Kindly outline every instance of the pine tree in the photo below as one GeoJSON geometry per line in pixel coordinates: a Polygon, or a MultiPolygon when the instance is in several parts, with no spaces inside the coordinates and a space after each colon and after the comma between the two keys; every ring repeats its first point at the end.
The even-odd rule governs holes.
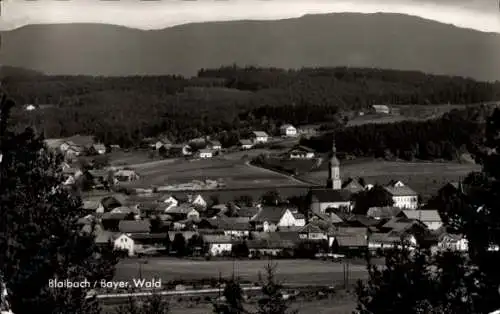
{"type": "Polygon", "coordinates": [[[226,283],[223,293],[224,301],[218,300],[213,304],[214,308],[214,313],[219,314],[237,314],[246,313],[243,304],[244,301],[243,296],[243,291],[238,281],[234,278],[234,274],[232,279],[226,283]]]}
{"type": "Polygon", "coordinates": [[[50,153],[44,146],[43,137],[37,135],[29,128],[19,134],[10,130],[10,110],[14,104],[3,95],[0,105],[0,151],[2,155],[0,166],[0,265],[9,294],[10,303],[14,313],[99,313],[99,306],[95,299],[85,297],[91,288],[51,288],[48,283],[50,279],[67,280],[74,282],[86,280],[92,283],[101,279],[112,279],[117,258],[110,248],[96,248],[93,236],[81,233],[76,224],[77,219],[84,215],[81,205],[81,200],[73,196],[61,184],[63,180],[61,165],[62,156],[50,153]]]}
{"type": "Polygon", "coordinates": [[[297,311],[289,311],[289,307],[281,292],[283,286],[275,279],[277,264],[268,264],[266,267],[266,278],[264,283],[263,281],[262,292],[263,296],[258,302],[258,307],[257,314],[297,314],[297,311]]]}

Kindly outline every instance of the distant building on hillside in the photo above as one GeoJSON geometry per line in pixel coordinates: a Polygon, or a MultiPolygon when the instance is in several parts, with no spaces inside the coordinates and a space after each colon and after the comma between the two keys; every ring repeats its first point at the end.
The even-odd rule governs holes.
{"type": "Polygon", "coordinates": [[[293,125],[289,124],[285,124],[280,127],[280,134],[283,136],[289,137],[293,137],[297,136],[297,130],[293,125]]]}
{"type": "Polygon", "coordinates": [[[375,113],[384,114],[390,114],[390,108],[386,105],[372,105],[372,109],[375,113]]]}
{"type": "Polygon", "coordinates": [[[267,143],[269,138],[269,136],[266,132],[262,131],[254,131],[253,133],[252,131],[252,136],[254,143],[254,144],[263,143],[267,143]]]}

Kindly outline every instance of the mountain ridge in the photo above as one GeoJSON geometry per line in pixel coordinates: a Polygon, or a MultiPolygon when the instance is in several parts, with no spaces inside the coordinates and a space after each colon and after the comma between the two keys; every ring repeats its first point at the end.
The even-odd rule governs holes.
{"type": "Polygon", "coordinates": [[[500,62],[494,57],[500,53],[500,34],[476,31],[409,15],[382,13],[367,14],[359,13],[307,14],[301,17],[277,20],[243,20],[184,24],[162,29],[147,30],[106,24],[80,23],[76,24],[46,24],[28,25],[9,31],[1,31],[3,44],[0,53],[3,64],[27,68],[50,74],[79,75],[105,75],[110,76],[180,74],[185,76],[194,75],[201,68],[207,68],[230,64],[293,68],[321,66],[339,66],[370,67],[405,70],[415,70],[435,74],[456,75],[491,81],[500,79],[500,62]]]}

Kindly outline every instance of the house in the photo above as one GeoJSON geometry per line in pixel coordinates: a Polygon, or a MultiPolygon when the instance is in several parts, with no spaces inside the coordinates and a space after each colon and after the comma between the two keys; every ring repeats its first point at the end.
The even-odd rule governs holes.
{"type": "Polygon", "coordinates": [[[299,146],[292,148],[287,154],[289,159],[312,159],[316,156],[314,150],[304,146],[299,146]]]}
{"type": "Polygon", "coordinates": [[[429,230],[436,230],[442,227],[443,223],[441,218],[437,210],[404,210],[403,212],[404,216],[410,219],[416,219],[422,222],[426,225],[429,230]]]}
{"type": "Polygon", "coordinates": [[[280,134],[283,136],[289,137],[293,137],[297,136],[297,130],[293,125],[289,124],[285,124],[280,127],[280,134]]]}
{"type": "Polygon", "coordinates": [[[125,234],[134,233],[148,233],[150,232],[151,224],[149,220],[124,220],[119,222],[118,228],[121,233],[127,233],[125,234]]]}
{"type": "Polygon", "coordinates": [[[306,225],[306,221],[305,216],[297,211],[292,211],[292,216],[293,214],[297,226],[304,226],[306,225]]]}
{"type": "Polygon", "coordinates": [[[404,209],[416,209],[418,206],[418,193],[414,191],[409,187],[400,181],[396,181],[398,182],[393,182],[383,187],[389,194],[392,198],[394,203],[393,206],[398,207],[404,209]]]}
{"type": "Polygon", "coordinates": [[[171,216],[176,220],[182,220],[186,219],[195,220],[199,219],[200,215],[198,211],[191,205],[187,204],[179,204],[181,205],[171,207],[165,211],[165,213],[171,216]]]}
{"type": "Polygon", "coordinates": [[[342,184],[342,189],[343,189],[351,193],[351,194],[355,194],[364,190],[365,190],[365,188],[361,183],[359,179],[349,178],[342,184]]]}
{"type": "Polygon", "coordinates": [[[202,149],[200,150],[199,151],[199,157],[203,159],[205,159],[212,158],[213,156],[213,151],[210,149],[202,149]]]}
{"type": "Polygon", "coordinates": [[[253,142],[254,144],[263,143],[267,143],[269,138],[269,136],[266,132],[260,131],[253,131],[252,134],[253,142]]]}
{"type": "Polygon", "coordinates": [[[283,255],[286,251],[289,256],[292,256],[294,248],[296,247],[296,242],[287,240],[271,239],[259,239],[255,240],[251,240],[247,241],[247,246],[251,257],[262,256],[274,256],[283,255]]]}
{"type": "Polygon", "coordinates": [[[199,194],[193,196],[191,194],[187,196],[187,202],[191,204],[196,206],[198,208],[202,209],[206,209],[207,205],[207,203],[203,197],[199,194]]]}
{"type": "Polygon", "coordinates": [[[106,151],[106,146],[103,144],[93,144],[89,149],[92,153],[101,155],[105,154],[107,150],[106,151]]]}
{"type": "Polygon", "coordinates": [[[211,256],[218,256],[231,253],[233,244],[232,236],[222,235],[203,235],[202,237],[206,252],[211,256]]]}
{"type": "MultiPolygon", "coordinates": [[[[112,196],[108,196],[101,199],[100,202],[102,206],[102,213],[106,212],[110,212],[113,209],[122,206],[123,203],[124,205],[124,201],[123,200],[121,201],[116,198],[117,197],[112,196]]],[[[99,212],[100,211],[96,212],[99,213],[99,212]]]]}
{"type": "Polygon", "coordinates": [[[368,249],[373,251],[380,250],[392,249],[396,247],[401,247],[401,245],[402,239],[397,235],[385,233],[372,233],[368,238],[368,249]]]}
{"type": "Polygon", "coordinates": [[[138,180],[140,177],[134,170],[130,169],[122,169],[117,171],[116,171],[114,175],[115,179],[119,181],[120,182],[129,182],[138,180]]]}
{"type": "Polygon", "coordinates": [[[399,207],[390,206],[387,206],[383,207],[373,207],[369,208],[366,215],[367,217],[379,220],[386,219],[391,219],[400,215],[402,211],[399,207]]]}
{"type": "Polygon", "coordinates": [[[163,209],[165,212],[169,209],[171,208],[179,205],[179,201],[174,197],[171,195],[164,195],[164,196],[160,198],[159,202],[160,202],[166,205],[163,209]]]}
{"type": "Polygon", "coordinates": [[[368,228],[363,227],[338,226],[329,236],[329,245],[331,246],[334,253],[339,253],[351,255],[356,255],[363,254],[367,251],[368,247],[368,228]]]}
{"type": "Polygon", "coordinates": [[[327,234],[318,226],[312,223],[310,223],[298,230],[298,231],[300,239],[305,240],[312,240],[316,241],[321,240],[327,240],[327,234]]]}
{"type": "Polygon", "coordinates": [[[129,256],[134,256],[135,254],[135,242],[130,236],[126,234],[123,234],[114,240],[114,249],[116,250],[120,250],[127,251],[129,256]]]}
{"type": "Polygon", "coordinates": [[[263,207],[259,212],[251,221],[257,225],[257,229],[261,229],[265,232],[272,232],[276,231],[280,227],[285,227],[300,226],[298,225],[304,221],[297,221],[292,213],[288,208],[284,207],[263,207]]]}
{"type": "Polygon", "coordinates": [[[372,105],[372,109],[375,113],[384,114],[389,114],[390,112],[390,108],[386,105],[372,105]]]}
{"type": "Polygon", "coordinates": [[[345,209],[348,211],[352,210],[351,194],[347,191],[343,190],[321,189],[313,189],[315,188],[309,190],[307,197],[309,201],[310,206],[310,210],[315,213],[320,213],[324,214],[328,208],[345,209]]]}
{"type": "Polygon", "coordinates": [[[253,144],[251,140],[246,139],[242,139],[239,141],[241,148],[241,149],[246,150],[251,149],[253,148],[253,144]]]}
{"type": "Polygon", "coordinates": [[[222,149],[222,146],[220,142],[216,140],[210,140],[208,143],[208,148],[212,149],[213,150],[218,151],[222,149]]]}

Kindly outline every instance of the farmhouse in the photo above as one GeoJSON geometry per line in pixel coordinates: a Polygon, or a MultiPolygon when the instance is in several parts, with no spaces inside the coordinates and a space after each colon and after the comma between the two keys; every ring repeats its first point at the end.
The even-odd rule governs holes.
{"type": "Polygon", "coordinates": [[[266,132],[262,131],[253,131],[252,134],[252,136],[254,144],[263,143],[267,143],[269,138],[269,136],[266,132]]]}
{"type": "Polygon", "coordinates": [[[216,140],[210,140],[208,143],[208,148],[213,149],[211,150],[215,150],[217,151],[222,149],[222,146],[220,142],[216,140]]]}
{"type": "Polygon", "coordinates": [[[213,156],[213,151],[210,149],[201,149],[199,152],[199,157],[203,159],[205,159],[212,158],[213,156]]]}
{"type": "Polygon", "coordinates": [[[392,182],[383,188],[389,193],[392,198],[394,203],[393,205],[400,208],[405,209],[416,209],[418,206],[418,194],[409,187],[400,181],[392,182]]]}
{"type": "Polygon", "coordinates": [[[293,125],[289,124],[285,124],[280,127],[280,134],[283,136],[289,137],[293,137],[297,136],[297,130],[293,125]]]}
{"type": "Polygon", "coordinates": [[[128,182],[137,180],[140,178],[139,176],[134,170],[130,169],[122,169],[115,172],[114,176],[118,182],[128,182]]]}
{"type": "Polygon", "coordinates": [[[129,256],[134,256],[135,254],[135,241],[129,236],[125,234],[121,234],[118,238],[114,240],[114,249],[117,250],[122,250],[127,251],[129,256]]]}
{"type": "Polygon", "coordinates": [[[246,139],[242,139],[241,141],[240,139],[240,143],[241,149],[245,150],[250,149],[253,147],[253,142],[250,140],[246,139]]]}
{"type": "Polygon", "coordinates": [[[256,229],[260,229],[266,232],[272,232],[276,231],[280,227],[289,227],[298,226],[304,221],[297,221],[292,213],[288,208],[284,207],[263,207],[259,212],[251,221],[256,224],[256,229]]]}
{"type": "Polygon", "coordinates": [[[321,240],[326,240],[327,236],[325,232],[318,226],[314,224],[310,223],[303,227],[298,231],[300,239],[305,240],[316,240],[314,241],[321,240]]]}
{"type": "Polygon", "coordinates": [[[439,214],[437,210],[404,210],[403,213],[407,218],[412,219],[416,219],[422,222],[426,225],[429,230],[436,230],[442,227],[443,223],[439,214]]]}
{"type": "Polygon", "coordinates": [[[171,216],[175,219],[177,220],[192,219],[198,219],[200,216],[198,211],[192,206],[188,204],[182,204],[178,206],[171,207],[165,211],[165,213],[171,216]]]}
{"type": "Polygon", "coordinates": [[[233,242],[231,236],[221,235],[203,235],[202,238],[204,243],[206,247],[207,253],[212,256],[218,256],[231,253],[233,242]]]}
{"type": "Polygon", "coordinates": [[[386,105],[372,105],[372,109],[375,113],[388,114],[390,113],[390,108],[386,105]]]}
{"type": "Polygon", "coordinates": [[[293,159],[312,159],[316,156],[314,150],[304,146],[298,146],[293,148],[286,154],[288,154],[288,158],[293,159]]]}

